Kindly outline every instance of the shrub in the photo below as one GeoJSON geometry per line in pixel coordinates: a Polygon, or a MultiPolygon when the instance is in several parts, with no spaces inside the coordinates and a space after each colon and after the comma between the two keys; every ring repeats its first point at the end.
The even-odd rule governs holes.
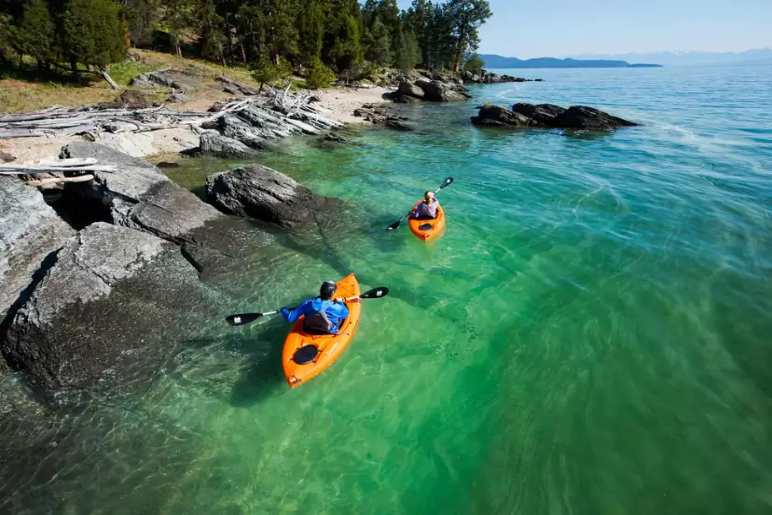
{"type": "Polygon", "coordinates": [[[306,81],[306,87],[310,89],[317,89],[330,87],[336,79],[336,75],[333,71],[318,60],[316,60],[310,68],[307,74],[306,81]]]}

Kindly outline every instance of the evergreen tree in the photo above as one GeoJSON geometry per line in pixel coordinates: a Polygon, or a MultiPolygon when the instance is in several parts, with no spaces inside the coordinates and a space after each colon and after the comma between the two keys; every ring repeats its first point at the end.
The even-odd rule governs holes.
{"type": "Polygon", "coordinates": [[[330,7],[323,49],[323,61],[331,66],[338,72],[350,71],[354,65],[360,62],[362,58],[362,53],[360,35],[360,17],[359,6],[356,0],[330,0],[330,7]]]}
{"type": "Polygon", "coordinates": [[[326,18],[322,0],[311,0],[305,8],[300,10],[298,22],[298,38],[300,58],[302,63],[310,67],[320,64],[326,18]]]}
{"type": "Polygon", "coordinates": [[[408,71],[414,68],[420,60],[420,52],[415,34],[410,30],[405,31],[400,31],[396,63],[398,68],[403,71],[408,71]]]}
{"type": "Polygon", "coordinates": [[[125,37],[126,29],[120,17],[119,6],[111,0],[69,0],[63,18],[64,40],[63,45],[73,69],[75,69],[75,63],[80,63],[97,68],[113,88],[117,87],[105,70],[106,65],[123,60],[126,54],[125,37]]]}
{"type": "Polygon", "coordinates": [[[23,54],[31,56],[36,60],[39,69],[44,70],[48,69],[51,63],[57,60],[57,48],[55,37],[55,26],[49,13],[47,3],[43,0],[29,0],[25,6],[20,25],[13,31],[17,49],[23,54]]]}
{"type": "Polygon", "coordinates": [[[163,12],[161,0],[123,0],[122,4],[126,15],[129,35],[132,45],[137,46],[146,46],[152,44],[152,34],[157,25],[161,20],[163,12]]]}
{"type": "Polygon", "coordinates": [[[182,57],[182,52],[181,47],[183,39],[189,35],[192,30],[192,26],[195,18],[194,13],[194,3],[190,0],[165,0],[164,5],[165,9],[161,20],[163,25],[168,31],[170,39],[170,43],[178,57],[182,57]]]}
{"type": "Polygon", "coordinates": [[[392,42],[390,34],[385,25],[381,22],[380,17],[376,16],[369,28],[365,29],[362,46],[363,46],[364,57],[366,60],[379,65],[386,65],[391,64],[392,58],[392,54],[391,50],[392,42]]]}
{"type": "Polygon", "coordinates": [[[199,26],[198,30],[200,50],[201,56],[207,59],[218,61],[225,65],[225,57],[224,53],[225,39],[223,23],[223,19],[217,14],[214,0],[200,0],[200,3],[195,13],[195,19],[198,20],[199,26]]]}
{"type": "Polygon", "coordinates": [[[453,49],[452,66],[454,72],[458,72],[463,58],[468,52],[476,50],[479,43],[479,27],[493,14],[487,0],[450,0],[446,6],[448,15],[452,22],[453,49]]]}

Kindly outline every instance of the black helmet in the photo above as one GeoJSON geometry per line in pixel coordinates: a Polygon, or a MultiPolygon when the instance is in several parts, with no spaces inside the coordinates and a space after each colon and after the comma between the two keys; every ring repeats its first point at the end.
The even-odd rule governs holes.
{"type": "Polygon", "coordinates": [[[335,281],[326,281],[321,284],[320,290],[320,297],[324,300],[328,300],[332,298],[335,292],[337,287],[335,281]]]}

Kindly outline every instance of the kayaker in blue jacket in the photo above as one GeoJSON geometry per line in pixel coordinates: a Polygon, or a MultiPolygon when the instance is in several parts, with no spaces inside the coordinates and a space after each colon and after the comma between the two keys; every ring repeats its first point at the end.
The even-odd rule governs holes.
{"type": "Polygon", "coordinates": [[[333,299],[336,289],[336,282],[326,281],[321,285],[319,297],[308,299],[295,308],[283,307],[280,312],[284,319],[292,324],[304,315],[303,330],[315,334],[337,334],[343,321],[345,320],[349,313],[348,309],[342,299],[333,299]]]}
{"type": "Polygon", "coordinates": [[[414,207],[409,216],[411,218],[421,220],[436,218],[439,204],[433,191],[426,191],[423,199],[417,202],[414,207]]]}

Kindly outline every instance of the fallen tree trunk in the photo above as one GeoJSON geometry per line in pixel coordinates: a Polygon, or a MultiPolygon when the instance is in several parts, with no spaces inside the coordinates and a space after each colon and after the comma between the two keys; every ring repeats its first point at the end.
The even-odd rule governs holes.
{"type": "Polygon", "coordinates": [[[112,79],[106,69],[100,67],[98,70],[99,73],[103,78],[110,86],[113,90],[118,90],[119,88],[118,84],[112,79]]]}
{"type": "Polygon", "coordinates": [[[55,177],[43,179],[36,179],[27,181],[27,184],[32,186],[39,187],[48,186],[63,183],[75,183],[88,182],[94,180],[94,175],[88,174],[86,175],[71,177],[55,177]]]}

